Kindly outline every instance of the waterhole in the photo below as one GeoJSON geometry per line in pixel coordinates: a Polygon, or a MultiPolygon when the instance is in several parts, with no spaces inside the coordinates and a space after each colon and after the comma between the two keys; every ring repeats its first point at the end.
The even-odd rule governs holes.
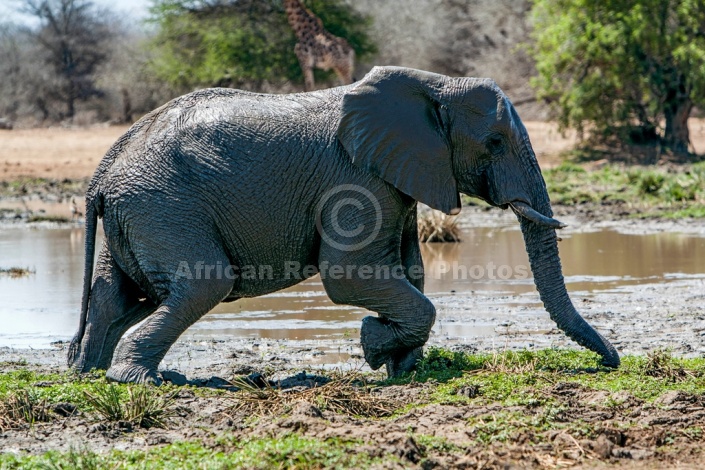
{"type": "MultiPolygon", "coordinates": [[[[0,346],[49,348],[52,342],[69,340],[77,328],[83,277],[84,235],[82,227],[62,229],[9,228],[0,230],[0,268],[20,267],[30,269],[29,275],[18,277],[0,274],[0,346]]],[[[462,243],[421,245],[424,260],[426,293],[438,306],[438,321],[435,329],[454,336],[492,334],[497,325],[479,322],[464,323],[452,320],[452,304],[475,304],[499,311],[524,306],[540,307],[520,231],[512,227],[498,228],[464,228],[462,243]]],[[[669,233],[646,235],[628,235],[606,230],[565,236],[559,246],[568,291],[585,293],[621,289],[643,283],[658,284],[688,277],[705,278],[705,238],[669,233]]],[[[310,340],[358,337],[361,319],[370,313],[361,308],[335,305],[326,297],[320,278],[317,276],[294,287],[262,297],[221,304],[189,329],[185,335],[195,338],[231,337],[248,338],[310,340]]]]}

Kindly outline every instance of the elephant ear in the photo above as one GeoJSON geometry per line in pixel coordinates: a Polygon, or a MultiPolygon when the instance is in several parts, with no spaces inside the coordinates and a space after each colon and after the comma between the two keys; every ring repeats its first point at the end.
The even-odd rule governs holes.
{"type": "Polygon", "coordinates": [[[344,96],[338,130],[338,137],[355,165],[381,178],[409,196],[431,207],[449,214],[457,214],[460,210],[460,201],[456,181],[453,174],[451,154],[442,115],[443,111],[440,99],[442,89],[448,79],[441,75],[410,69],[394,67],[376,67],[344,96]]]}

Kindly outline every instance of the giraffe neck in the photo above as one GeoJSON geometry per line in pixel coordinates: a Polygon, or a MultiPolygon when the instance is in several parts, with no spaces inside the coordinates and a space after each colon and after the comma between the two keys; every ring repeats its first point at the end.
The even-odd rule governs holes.
{"type": "Polygon", "coordinates": [[[300,0],[284,0],[284,5],[288,21],[295,33],[297,38],[301,39],[307,36],[323,32],[324,30],[321,20],[303,5],[300,0]]]}

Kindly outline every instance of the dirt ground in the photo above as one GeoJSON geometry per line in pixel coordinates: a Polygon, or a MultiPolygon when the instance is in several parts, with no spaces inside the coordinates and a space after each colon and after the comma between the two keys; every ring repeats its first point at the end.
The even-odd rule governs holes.
{"type": "MultiPolygon", "coordinates": [[[[551,400],[552,405],[503,405],[496,403],[428,403],[436,383],[417,383],[373,388],[372,394],[379,404],[391,411],[406,410],[388,419],[323,409],[310,399],[293,400],[290,408],[262,415],[253,422],[251,409],[238,409],[235,405],[241,403],[232,393],[202,393],[192,388],[181,388],[176,392],[174,408],[177,412],[166,427],[145,429],[123,422],[107,422],[87,413],[67,413],[65,404],[52,405],[64,418],[0,432],[0,448],[6,452],[26,452],[37,454],[50,450],[89,449],[96,452],[114,450],[141,450],[185,440],[196,440],[221,451],[215,439],[222,433],[245,439],[265,437],[281,438],[291,434],[320,439],[356,440],[373,444],[361,444],[355,451],[375,457],[397,455],[402,463],[382,468],[629,468],[634,469],[699,468],[704,454],[701,431],[705,423],[705,396],[681,391],[666,392],[650,403],[624,391],[614,392],[592,389],[560,378],[555,383],[537,387],[536,392],[551,400]],[[513,426],[510,438],[499,436],[491,442],[478,442],[486,424],[513,414],[534,419],[531,430],[513,426]],[[555,425],[547,429],[541,426],[541,418],[551,414],[560,423],[578,423],[591,431],[587,437],[574,429],[567,430],[555,425]]],[[[307,355],[308,347],[291,346],[286,354],[276,346],[264,351],[221,342],[195,344],[180,344],[172,354],[185,354],[187,347],[197,359],[180,371],[188,373],[191,385],[215,388],[229,385],[221,377],[250,373],[253,380],[263,380],[253,372],[262,370],[263,363],[277,370],[275,385],[304,398],[307,388],[324,385],[331,375],[329,371],[305,371],[290,362],[307,355]]],[[[54,351],[0,351],[5,371],[15,368],[47,372],[61,370],[66,345],[58,345],[54,351]],[[30,363],[13,366],[13,357],[30,363]]],[[[471,388],[457,391],[471,397],[480,391],[471,388]]],[[[184,378],[178,374],[172,374],[176,381],[184,378]]],[[[37,387],[49,387],[49,383],[38,383],[37,387]]]]}
{"type": "MultiPolygon", "coordinates": [[[[90,177],[109,147],[127,130],[129,126],[96,126],[87,128],[63,128],[0,130],[0,181],[10,181],[22,176],[58,179],[78,179],[90,177]]],[[[558,162],[557,157],[559,153],[570,149],[576,142],[576,136],[571,132],[564,136],[559,133],[555,123],[531,121],[525,123],[530,135],[534,148],[543,168],[551,167],[558,162]]],[[[693,147],[696,153],[705,153],[705,119],[691,119],[689,123],[693,147]]]]}
{"type": "Polygon", "coordinates": [[[0,180],[10,181],[22,176],[48,178],[61,180],[86,178],[92,175],[103,156],[112,144],[127,130],[129,126],[96,126],[87,128],[56,128],[5,130],[0,131],[0,180]]]}

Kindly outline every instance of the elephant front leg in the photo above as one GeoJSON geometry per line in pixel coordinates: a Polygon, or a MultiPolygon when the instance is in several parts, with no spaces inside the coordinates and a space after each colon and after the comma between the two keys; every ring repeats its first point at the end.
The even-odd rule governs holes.
{"type": "Polygon", "coordinates": [[[354,305],[378,312],[379,318],[368,316],[363,319],[361,330],[361,343],[366,361],[374,371],[389,362],[388,372],[393,375],[412,370],[420,356],[420,348],[426,343],[435,320],[435,309],[431,302],[417,289],[413,286],[405,276],[401,265],[361,265],[352,263],[343,265],[343,269],[349,265],[348,272],[358,271],[348,278],[333,278],[322,266],[321,273],[324,286],[333,303],[354,305]],[[373,271],[369,278],[359,273],[373,271]]]}
{"type": "MultiPolygon", "coordinates": [[[[421,347],[427,342],[432,327],[435,321],[435,308],[427,298],[419,293],[417,297],[398,298],[394,301],[384,304],[379,302],[356,305],[375,311],[379,314],[379,318],[368,316],[363,319],[361,330],[361,342],[366,360],[374,371],[386,363],[389,376],[393,376],[412,370],[421,356],[421,347]]],[[[398,285],[394,289],[404,291],[406,286],[398,285]]]]}
{"type": "MultiPolygon", "coordinates": [[[[405,272],[406,278],[419,292],[424,293],[424,267],[420,249],[418,233],[417,212],[417,206],[415,203],[407,216],[402,233],[401,248],[401,259],[405,272]]],[[[423,358],[423,350],[420,346],[415,348],[404,350],[391,356],[386,362],[387,373],[390,378],[414,370],[419,361],[423,358]]]]}
{"type": "Polygon", "coordinates": [[[374,371],[387,363],[388,373],[392,376],[412,370],[421,355],[421,347],[426,343],[435,320],[435,307],[423,294],[423,274],[420,252],[416,238],[416,206],[395,193],[387,192],[387,188],[374,188],[378,191],[353,186],[337,190],[341,198],[330,211],[322,210],[319,229],[323,239],[319,254],[319,268],[325,289],[334,303],[353,305],[377,312],[379,316],[363,318],[361,330],[361,343],[366,361],[374,371]]]}

